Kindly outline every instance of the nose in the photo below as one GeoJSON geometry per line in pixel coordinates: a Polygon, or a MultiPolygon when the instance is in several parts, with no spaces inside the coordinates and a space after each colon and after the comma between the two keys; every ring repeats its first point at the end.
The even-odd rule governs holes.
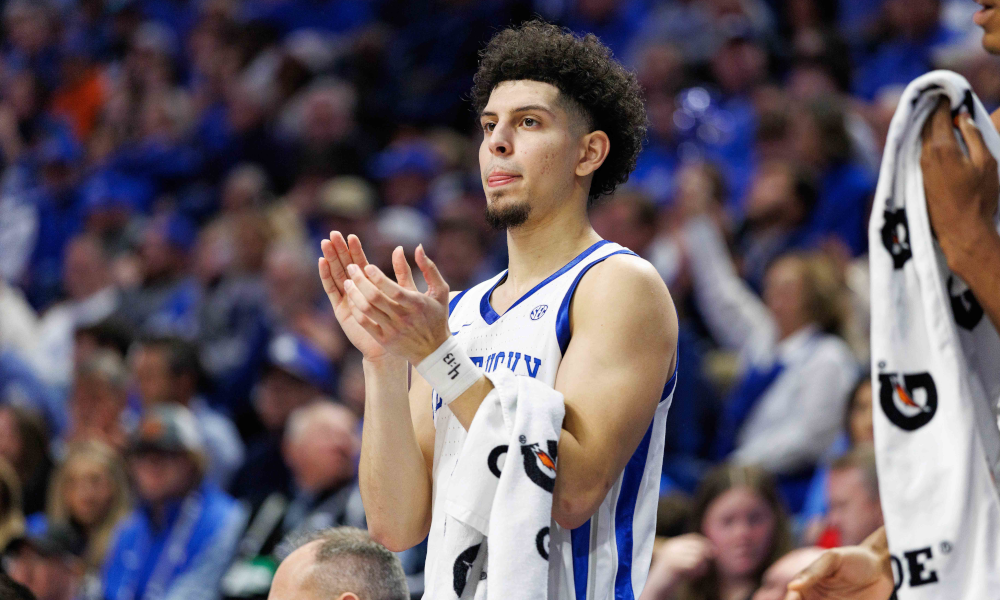
{"type": "Polygon", "coordinates": [[[500,121],[495,126],[493,131],[491,132],[489,146],[491,153],[497,156],[509,156],[513,152],[512,135],[512,128],[502,121],[500,121]]]}

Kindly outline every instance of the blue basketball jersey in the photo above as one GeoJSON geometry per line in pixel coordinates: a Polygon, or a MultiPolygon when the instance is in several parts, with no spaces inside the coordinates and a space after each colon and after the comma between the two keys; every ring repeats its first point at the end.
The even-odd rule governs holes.
{"type": "MultiPolygon", "coordinates": [[[[579,528],[567,531],[552,521],[549,551],[549,598],[555,600],[617,600],[638,598],[645,583],[652,554],[667,414],[674,390],[675,375],[667,382],[659,407],[640,444],[593,517],[579,528]]],[[[570,343],[569,313],[571,300],[580,280],[591,267],[613,255],[635,253],[608,241],[597,242],[521,297],[502,315],[496,313],[489,302],[492,292],[504,279],[507,271],[455,296],[450,303],[449,329],[476,365],[489,372],[503,366],[517,375],[533,377],[553,387],[562,356],[570,343]]],[[[433,572],[443,538],[443,493],[468,433],[435,394],[431,396],[435,427],[433,506],[426,569],[433,572]]]]}

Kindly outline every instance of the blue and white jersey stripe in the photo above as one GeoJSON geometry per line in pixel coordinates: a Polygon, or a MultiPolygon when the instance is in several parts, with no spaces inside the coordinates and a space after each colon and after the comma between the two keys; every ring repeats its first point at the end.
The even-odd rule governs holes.
{"type": "MultiPolygon", "coordinates": [[[[593,517],[582,526],[568,532],[553,521],[550,536],[549,598],[555,600],[614,600],[638,598],[645,583],[652,553],[666,422],[676,375],[667,382],[661,401],[641,443],[593,517]]],[[[617,244],[600,240],[529,291],[500,316],[489,303],[492,292],[504,279],[507,271],[455,296],[450,303],[449,325],[453,334],[475,363],[488,372],[503,366],[520,375],[533,377],[554,386],[559,363],[570,342],[569,313],[571,300],[582,277],[590,268],[614,254],[635,254],[617,244]]],[[[436,433],[434,459],[434,503],[426,569],[433,570],[443,536],[443,499],[438,496],[445,490],[467,432],[434,394],[432,400],[436,433]]]]}

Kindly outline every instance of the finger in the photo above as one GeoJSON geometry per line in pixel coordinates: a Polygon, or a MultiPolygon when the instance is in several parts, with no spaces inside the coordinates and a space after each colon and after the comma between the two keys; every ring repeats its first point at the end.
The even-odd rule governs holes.
{"type": "MultiPolygon", "coordinates": [[[[360,268],[353,264],[348,267],[348,272],[351,277],[350,282],[352,289],[356,289],[367,305],[358,304],[365,313],[381,324],[386,322],[382,315],[390,321],[401,313],[399,304],[391,300],[370,282],[360,268]],[[380,313],[380,315],[371,314],[368,307],[380,313]]],[[[351,301],[355,301],[354,295],[350,295],[351,301]]]]}
{"type": "Polygon", "coordinates": [[[350,301],[350,308],[354,319],[365,331],[371,335],[381,344],[384,339],[384,333],[382,327],[376,322],[370,318],[356,305],[350,301]]]}
{"type": "Polygon", "coordinates": [[[318,268],[322,284],[334,308],[339,304],[343,297],[334,280],[328,260],[321,256],[318,260],[318,268]]]}
{"type": "MultiPolygon", "coordinates": [[[[391,322],[391,317],[371,303],[358,288],[354,281],[349,279],[345,285],[346,291],[346,295],[351,302],[352,310],[358,311],[380,326],[388,326],[391,322]]],[[[354,312],[356,318],[358,312],[354,312]]]]}
{"type": "Polygon", "coordinates": [[[992,155],[986,146],[981,132],[968,113],[961,113],[956,118],[959,129],[968,149],[970,159],[976,166],[981,167],[987,164],[992,157],[992,155]]]}
{"type": "Polygon", "coordinates": [[[788,590],[795,590],[804,593],[806,592],[823,579],[831,576],[835,573],[839,565],[839,553],[828,551],[798,574],[788,585],[788,590]]]}
{"type": "Polygon", "coordinates": [[[428,284],[428,294],[433,298],[443,304],[447,304],[448,300],[449,288],[434,263],[427,257],[421,243],[417,248],[415,252],[416,262],[428,284]]]}
{"type": "Polygon", "coordinates": [[[331,233],[331,243],[344,270],[344,277],[347,278],[346,268],[350,264],[354,263],[347,241],[339,231],[335,231],[331,233]]]}
{"type": "Polygon", "coordinates": [[[408,261],[407,261],[402,246],[398,246],[392,253],[392,262],[395,276],[399,285],[406,289],[413,291],[417,290],[408,261]]]}
{"type": "Polygon", "coordinates": [[[932,142],[948,145],[951,144],[957,147],[957,143],[952,134],[952,120],[950,114],[950,104],[947,97],[942,97],[934,111],[925,123],[922,133],[923,140],[925,145],[932,142]]]}
{"type": "MultiPolygon", "coordinates": [[[[400,306],[411,299],[406,296],[408,291],[402,286],[388,278],[377,266],[371,264],[363,268],[365,278],[380,291],[390,300],[400,306]]],[[[416,294],[420,294],[414,290],[410,293],[416,294]]]]}
{"type": "Polygon", "coordinates": [[[364,252],[359,237],[353,234],[350,234],[347,239],[348,245],[353,262],[362,268],[369,264],[364,252]]]}
{"type": "Polygon", "coordinates": [[[345,267],[340,258],[333,241],[324,239],[321,243],[321,249],[332,279],[340,295],[343,295],[344,290],[343,283],[348,278],[345,267]]]}

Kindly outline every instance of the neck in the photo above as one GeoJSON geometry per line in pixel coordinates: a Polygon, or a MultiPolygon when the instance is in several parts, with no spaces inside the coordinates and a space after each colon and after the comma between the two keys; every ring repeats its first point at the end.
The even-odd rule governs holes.
{"type": "Polygon", "coordinates": [[[720,578],[720,600],[746,600],[753,593],[756,586],[754,579],[749,577],[723,577],[720,578]]]}
{"type": "Polygon", "coordinates": [[[519,296],[563,266],[588,247],[601,239],[592,227],[587,216],[585,203],[574,202],[571,198],[566,200],[565,209],[541,216],[507,232],[509,263],[506,285],[511,286],[515,296],[519,296]]]}

